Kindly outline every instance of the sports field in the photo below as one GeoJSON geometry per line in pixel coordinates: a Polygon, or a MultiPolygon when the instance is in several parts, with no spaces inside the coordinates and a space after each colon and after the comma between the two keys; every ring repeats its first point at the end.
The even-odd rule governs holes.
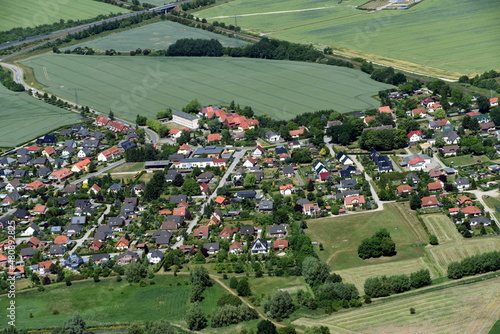
{"type": "Polygon", "coordinates": [[[168,21],[166,22],[159,22],[114,34],[98,39],[71,46],[62,50],[70,49],[71,50],[77,47],[89,47],[94,49],[103,51],[113,49],[119,52],[128,52],[138,48],[159,50],[168,49],[169,46],[179,39],[185,38],[202,39],[217,39],[224,47],[240,47],[249,44],[248,42],[238,39],[225,36],[207,31],[186,26],[178,23],[168,21]]]}
{"type": "Polygon", "coordinates": [[[233,100],[243,106],[248,105],[259,114],[267,114],[276,119],[290,119],[295,115],[325,109],[334,109],[340,112],[346,112],[376,107],[380,104],[371,97],[381,90],[392,86],[373,81],[365,73],[352,69],[324,65],[299,62],[221,57],[222,58],[156,57],[131,57],[87,56],[56,54],[48,54],[21,61],[23,65],[34,68],[36,79],[47,87],[46,91],[70,100],[74,100],[74,93],[67,88],[83,88],[78,94],[79,102],[106,113],[112,110],[116,115],[134,121],[138,113],[153,118],[158,111],[168,108],[179,109],[196,97],[202,105],[217,104],[228,104],[233,100]]]}
{"type": "Polygon", "coordinates": [[[91,0],[23,0],[19,1],[5,0],[0,0],[0,31],[8,30],[18,27],[33,27],[44,24],[48,24],[56,22],[60,20],[71,20],[87,19],[95,17],[101,14],[118,13],[130,12],[126,9],[104,3],[91,0]]]}
{"type": "Polygon", "coordinates": [[[366,2],[365,0],[346,0],[339,3],[326,0],[307,1],[299,0],[287,0],[275,2],[259,0],[236,0],[195,13],[201,18],[235,24],[235,20],[244,29],[264,34],[270,37],[303,43],[311,43],[322,48],[326,46],[333,47],[335,52],[351,56],[359,56],[396,67],[443,77],[458,77],[460,73],[477,73],[492,69],[500,69],[497,56],[500,52],[500,45],[497,41],[497,33],[500,29],[500,21],[498,15],[500,4],[497,0],[427,0],[407,10],[384,10],[376,12],[358,10],[354,8],[366,2]]]}
{"type": "MultiPolygon", "coordinates": [[[[189,290],[190,286],[183,283],[190,278],[185,275],[174,277],[170,275],[158,275],[154,278],[155,284],[145,287],[140,287],[138,283],[130,285],[124,278],[122,282],[116,282],[116,278],[103,278],[100,282],[96,283],[91,279],[81,282],[75,282],[69,287],[63,284],[45,286],[46,291],[40,292],[35,289],[24,292],[18,291],[16,295],[16,328],[42,328],[52,326],[61,326],[70,315],[80,314],[89,326],[119,323],[129,323],[137,321],[152,321],[163,319],[176,323],[183,320],[188,303],[189,290]],[[33,318],[29,318],[29,313],[33,313],[33,318]],[[52,314],[57,310],[60,314],[52,314]]],[[[216,284],[204,292],[202,305],[207,313],[216,307],[216,300],[225,292],[220,285],[216,284]]],[[[9,300],[2,297],[0,305],[3,309],[7,308],[9,300]]],[[[2,322],[0,328],[5,328],[7,322],[2,322]]]]}
{"type": "Polygon", "coordinates": [[[331,333],[378,333],[382,334],[393,333],[447,334],[452,333],[472,334],[487,333],[500,316],[500,277],[489,280],[421,294],[405,298],[398,298],[382,303],[377,303],[370,305],[364,305],[360,308],[334,314],[322,319],[300,318],[292,323],[298,325],[312,326],[323,325],[329,327],[331,333]],[[411,315],[409,309],[414,308],[416,313],[411,315]]]}
{"type": "Polygon", "coordinates": [[[77,122],[81,118],[77,114],[48,104],[29,96],[26,92],[19,93],[8,90],[0,83],[0,147],[12,147],[46,133],[60,126],[77,122]]]}

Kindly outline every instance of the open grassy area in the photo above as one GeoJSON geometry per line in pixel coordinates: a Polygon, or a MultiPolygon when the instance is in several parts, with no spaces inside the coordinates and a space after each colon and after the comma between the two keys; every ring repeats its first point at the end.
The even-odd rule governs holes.
{"type": "Polygon", "coordinates": [[[483,199],[487,206],[494,210],[494,214],[496,218],[497,222],[500,222],[500,212],[495,208],[500,208],[500,199],[497,197],[493,197],[491,196],[487,198],[485,197],[483,197],[483,199]]]}
{"type": "Polygon", "coordinates": [[[33,68],[38,81],[47,86],[46,90],[61,97],[74,100],[74,92],[67,88],[83,88],[78,94],[79,103],[107,113],[110,109],[118,116],[134,121],[138,113],[153,118],[158,111],[168,108],[179,109],[195,97],[202,105],[215,104],[227,104],[234,100],[243,106],[249,104],[258,115],[265,113],[276,119],[289,119],[295,115],[325,109],[334,109],[341,112],[377,107],[379,102],[370,97],[380,90],[391,86],[373,81],[366,74],[352,69],[316,64],[298,62],[240,58],[134,57],[85,56],[57,54],[48,54],[23,60],[22,64],[33,68]]]}
{"type": "MultiPolygon", "coordinates": [[[[46,291],[41,292],[34,290],[16,293],[16,328],[39,328],[53,326],[61,326],[70,315],[80,314],[88,325],[92,326],[108,324],[129,323],[140,321],[165,319],[173,323],[182,325],[187,307],[190,286],[183,283],[189,280],[189,276],[183,275],[176,277],[169,275],[158,275],[154,278],[155,284],[145,287],[141,287],[137,284],[131,285],[124,280],[118,283],[114,278],[104,279],[97,283],[90,279],[78,282],[74,282],[72,286],[61,284],[46,287],[46,291]],[[52,314],[56,309],[60,314],[52,314]],[[33,313],[33,318],[29,318],[29,313],[33,313]]],[[[220,285],[216,284],[212,287],[205,290],[202,306],[207,313],[212,312],[216,307],[217,300],[225,291],[220,285]]],[[[9,301],[7,298],[1,298],[0,303],[1,308],[6,308],[9,301]]],[[[7,325],[4,321],[0,326],[3,329],[7,325]]]]}
{"type": "Polygon", "coordinates": [[[78,114],[53,106],[31,97],[25,92],[18,93],[8,90],[0,83],[0,147],[13,147],[24,142],[35,138],[60,126],[78,122],[80,118],[78,114]]]}
{"type": "Polygon", "coordinates": [[[497,320],[495,324],[493,326],[489,332],[489,334],[500,334],[500,320],[497,320]]]}
{"type": "Polygon", "coordinates": [[[87,19],[95,17],[101,14],[118,13],[130,12],[126,9],[104,3],[91,0],[79,0],[75,1],[61,0],[57,1],[51,0],[24,0],[20,1],[0,0],[0,31],[7,30],[18,27],[33,27],[44,24],[48,24],[56,22],[61,19],[66,20],[72,20],[87,19]]]}
{"type": "Polygon", "coordinates": [[[130,172],[138,172],[144,169],[144,162],[137,162],[135,163],[125,163],[118,166],[108,171],[110,173],[130,172]]]}
{"type": "Polygon", "coordinates": [[[72,50],[77,47],[90,47],[94,49],[103,51],[113,49],[119,52],[128,52],[137,48],[158,50],[167,49],[172,44],[179,39],[185,38],[202,39],[217,39],[224,47],[240,47],[249,44],[248,42],[238,39],[217,34],[204,30],[186,26],[175,22],[165,21],[167,22],[159,22],[118,33],[109,35],[105,37],[71,46],[63,49],[64,50],[68,49],[72,50]]]}
{"type": "Polygon", "coordinates": [[[406,298],[398,298],[382,303],[377,303],[370,305],[365,305],[361,308],[338,313],[322,318],[302,318],[292,322],[297,325],[314,326],[321,325],[330,327],[331,333],[419,333],[424,334],[431,333],[435,334],[442,333],[465,333],[470,334],[487,333],[500,316],[500,277],[489,280],[442,290],[424,293],[406,298]],[[409,309],[414,308],[416,313],[411,315],[409,309]]]}
{"type": "Polygon", "coordinates": [[[450,218],[442,214],[430,214],[424,215],[422,217],[430,233],[436,235],[440,244],[452,241],[462,240],[463,238],[456,228],[455,224],[450,220],[450,218]]]}
{"type": "MultiPolygon", "coordinates": [[[[423,255],[423,248],[416,245],[427,242],[427,236],[413,212],[408,213],[408,204],[391,203],[384,205],[384,210],[371,213],[355,214],[332,218],[325,218],[309,221],[306,233],[310,235],[312,240],[324,245],[325,250],[318,252],[321,260],[326,262],[333,271],[368,265],[373,266],[384,263],[418,258],[423,255]],[[397,255],[393,257],[363,260],[357,256],[357,249],[363,239],[370,237],[381,228],[387,229],[396,244],[397,255]]],[[[369,270],[372,276],[378,275],[373,269],[369,270]]]]}
{"type": "Polygon", "coordinates": [[[442,162],[448,166],[454,166],[452,167],[471,165],[479,163],[486,162],[490,161],[490,160],[487,156],[483,155],[477,156],[466,155],[462,156],[458,156],[445,158],[441,158],[442,162]]]}
{"type": "Polygon", "coordinates": [[[493,0],[476,1],[472,0],[427,0],[407,10],[386,10],[375,12],[358,10],[355,7],[366,2],[365,0],[346,0],[339,3],[326,0],[309,1],[295,0],[287,0],[276,2],[257,0],[236,0],[195,13],[201,18],[235,24],[235,20],[244,29],[264,34],[270,37],[302,43],[312,43],[321,48],[328,46],[333,47],[335,52],[354,57],[358,56],[395,67],[435,76],[457,78],[462,73],[477,73],[492,69],[499,69],[496,55],[500,52],[500,44],[495,42],[500,25],[497,14],[500,9],[500,2],[493,0]]]}

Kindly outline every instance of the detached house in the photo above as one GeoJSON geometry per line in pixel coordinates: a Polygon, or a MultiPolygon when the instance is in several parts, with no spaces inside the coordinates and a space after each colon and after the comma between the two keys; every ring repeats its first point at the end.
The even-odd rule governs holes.
{"type": "Polygon", "coordinates": [[[254,254],[267,254],[269,249],[269,246],[267,241],[260,238],[251,244],[251,253],[254,254]]]}
{"type": "Polygon", "coordinates": [[[459,191],[462,191],[469,188],[470,187],[470,183],[468,177],[460,177],[456,179],[455,180],[454,182],[457,187],[459,191]]]}
{"type": "Polygon", "coordinates": [[[359,195],[357,196],[349,196],[344,198],[344,204],[346,208],[351,208],[359,206],[363,204],[365,204],[365,199],[363,195],[359,195]]]}
{"type": "Polygon", "coordinates": [[[268,131],[265,135],[265,139],[270,142],[276,142],[280,140],[281,139],[280,135],[272,131],[268,131]]]}
{"type": "Polygon", "coordinates": [[[439,203],[436,197],[432,196],[428,196],[430,197],[423,197],[421,200],[421,204],[422,208],[431,208],[438,207],[439,203]]]}
{"type": "Polygon", "coordinates": [[[119,148],[115,146],[101,152],[98,156],[98,161],[106,162],[112,160],[117,157],[122,153],[125,151],[123,149],[119,149],[119,148]]]}
{"type": "Polygon", "coordinates": [[[57,171],[52,172],[49,176],[49,180],[55,180],[59,182],[63,181],[73,175],[73,173],[70,169],[66,168],[64,168],[57,171]]]}
{"type": "Polygon", "coordinates": [[[303,207],[303,214],[310,216],[312,216],[320,213],[321,211],[318,204],[316,203],[311,203],[307,204],[304,204],[303,207]]]}
{"type": "Polygon", "coordinates": [[[422,140],[422,130],[416,130],[414,131],[410,131],[407,135],[408,138],[410,143],[412,143],[417,142],[422,140]]]}

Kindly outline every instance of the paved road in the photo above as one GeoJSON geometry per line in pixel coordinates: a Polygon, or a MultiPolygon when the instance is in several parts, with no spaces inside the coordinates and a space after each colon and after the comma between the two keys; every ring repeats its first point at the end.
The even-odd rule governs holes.
{"type": "MultiPolygon", "coordinates": [[[[82,246],[85,241],[86,241],[96,228],[96,226],[94,226],[88,230],[80,239],[74,240],[75,244],[76,243],[74,247],[67,253],[71,256],[77,248],[82,246]]],[[[105,215],[109,212],[111,208],[111,204],[107,204],[105,210],[101,216],[99,217],[97,226],[101,224],[103,220],[105,215]]]]}
{"type": "Polygon", "coordinates": [[[487,205],[483,199],[483,196],[497,197],[497,199],[499,195],[499,191],[497,190],[484,191],[478,190],[466,190],[466,192],[469,192],[474,194],[479,202],[484,206],[484,208],[485,212],[489,212],[490,214],[490,219],[496,221],[496,218],[495,214],[496,210],[495,208],[491,208],[487,205]]]}
{"type": "MultiPolygon", "coordinates": [[[[36,89],[24,82],[23,73],[22,69],[14,65],[5,63],[0,63],[0,66],[10,69],[13,72],[14,80],[17,83],[22,84],[25,89],[29,91],[30,89],[33,93],[37,93],[43,95],[45,92],[36,89]]],[[[140,127],[144,129],[149,139],[149,143],[157,144],[159,140],[158,134],[152,130],[146,127],[140,127]]],[[[61,100],[71,105],[73,109],[70,110],[79,114],[80,113],[79,109],[83,108],[84,106],[76,104],[75,102],[58,97],[61,100]]],[[[132,122],[127,121],[123,119],[117,118],[115,116],[115,120],[127,125],[132,128],[135,128],[136,124],[132,122]]],[[[102,113],[92,109],[90,111],[95,114],[103,116],[109,116],[106,114],[102,113]]]]}
{"type": "Polygon", "coordinates": [[[301,176],[298,171],[299,170],[295,170],[294,172],[296,177],[298,181],[298,185],[300,186],[304,186],[305,184],[301,176]]]}
{"type": "MultiPolygon", "coordinates": [[[[201,218],[202,218],[204,210],[207,204],[217,196],[217,190],[225,185],[227,179],[231,173],[233,173],[234,169],[246,152],[247,150],[252,149],[252,150],[255,148],[243,148],[236,152],[233,156],[234,160],[221,179],[217,187],[202,205],[199,211],[195,217],[190,222],[187,229],[187,234],[191,234],[193,229],[198,223],[201,218]]],[[[182,245],[184,240],[181,236],[180,238],[171,248],[175,249],[182,245]]]]}

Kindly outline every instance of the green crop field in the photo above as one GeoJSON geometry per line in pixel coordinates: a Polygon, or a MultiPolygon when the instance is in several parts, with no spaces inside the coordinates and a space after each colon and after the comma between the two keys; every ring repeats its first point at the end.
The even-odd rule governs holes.
{"type": "Polygon", "coordinates": [[[60,0],[56,1],[52,0],[24,0],[20,1],[0,0],[0,31],[7,30],[18,27],[30,27],[57,22],[61,19],[66,20],[71,20],[87,19],[95,17],[101,14],[118,13],[130,12],[126,9],[104,3],[91,0],[60,0]]]}
{"type": "Polygon", "coordinates": [[[371,97],[380,90],[391,86],[373,81],[365,74],[353,69],[317,64],[297,62],[223,57],[219,58],[159,57],[131,57],[87,56],[56,54],[48,54],[21,61],[23,65],[33,68],[37,80],[46,86],[45,90],[56,95],[74,101],[74,93],[67,88],[83,88],[78,93],[79,103],[107,113],[110,109],[118,116],[134,121],[138,113],[153,118],[158,111],[168,108],[179,109],[196,97],[202,105],[217,104],[228,104],[233,100],[243,106],[250,105],[257,114],[266,114],[276,119],[289,119],[295,115],[325,109],[334,109],[340,112],[346,112],[376,107],[380,104],[371,97]]]}
{"type": "Polygon", "coordinates": [[[453,167],[471,165],[479,163],[491,161],[490,160],[486,155],[475,156],[465,155],[463,156],[458,156],[445,158],[441,158],[441,159],[445,165],[450,166],[455,166],[453,167]]]}
{"type": "Polygon", "coordinates": [[[455,224],[451,220],[450,218],[442,214],[431,214],[427,215],[423,215],[422,217],[430,233],[436,235],[440,244],[452,241],[462,240],[463,238],[456,228],[455,224]]]}
{"type": "Polygon", "coordinates": [[[249,44],[248,42],[199,29],[186,26],[178,23],[168,21],[166,22],[159,22],[114,34],[98,39],[71,46],[63,49],[63,50],[86,46],[94,49],[103,51],[113,49],[119,52],[128,52],[138,48],[159,50],[166,49],[177,40],[182,38],[205,39],[218,39],[223,46],[228,47],[240,47],[249,44]]]}
{"type": "Polygon", "coordinates": [[[421,294],[405,298],[396,298],[383,303],[375,303],[371,305],[365,305],[361,308],[338,313],[322,318],[300,318],[292,323],[297,325],[314,326],[322,325],[330,328],[331,333],[365,333],[382,334],[391,333],[440,334],[459,333],[468,334],[487,333],[500,317],[500,277],[488,280],[421,294]],[[409,308],[415,308],[416,314],[410,314],[409,308]]]}
{"type": "MultiPolygon", "coordinates": [[[[114,278],[104,279],[97,283],[90,279],[80,282],[75,282],[69,287],[63,284],[45,286],[46,291],[41,292],[34,290],[23,292],[19,291],[16,295],[16,328],[40,328],[52,326],[61,326],[70,315],[79,314],[83,317],[87,324],[91,326],[120,323],[129,323],[138,321],[166,319],[174,323],[182,323],[188,304],[189,286],[183,283],[189,280],[188,276],[183,275],[176,277],[169,275],[158,275],[154,278],[155,284],[145,287],[141,287],[137,284],[130,284],[124,280],[118,284],[114,278]],[[56,309],[60,314],[52,314],[56,309]],[[29,313],[33,313],[33,318],[29,318],[29,313]]],[[[206,312],[211,312],[216,306],[217,300],[225,291],[220,285],[216,284],[212,287],[205,290],[202,305],[206,312]]],[[[4,310],[10,301],[6,298],[1,298],[0,305],[4,310]]],[[[4,328],[8,323],[2,322],[0,328],[4,328]]]]}
{"type": "Polygon", "coordinates": [[[201,18],[235,24],[235,20],[244,29],[280,39],[302,43],[312,43],[321,48],[328,46],[333,47],[335,52],[351,56],[360,56],[376,62],[431,75],[455,78],[464,73],[476,73],[500,68],[497,56],[500,52],[500,45],[497,41],[497,33],[500,29],[500,21],[497,14],[500,9],[500,2],[493,0],[427,0],[407,10],[386,10],[375,12],[357,10],[356,6],[363,4],[366,0],[345,0],[340,3],[323,0],[312,1],[294,0],[286,0],[275,2],[259,0],[235,0],[195,13],[201,18]]]}
{"type": "MultiPolygon", "coordinates": [[[[427,242],[427,237],[413,211],[408,214],[407,209],[398,203],[384,204],[384,210],[371,213],[347,215],[333,218],[323,218],[308,222],[308,229],[305,230],[312,240],[324,244],[325,250],[318,252],[321,260],[326,262],[333,271],[368,265],[375,267],[379,264],[384,263],[418,258],[423,256],[423,248],[417,245],[427,242]],[[396,244],[397,255],[393,257],[386,257],[363,260],[357,256],[357,249],[362,240],[370,237],[381,228],[387,228],[396,244]]],[[[373,277],[377,275],[374,269],[370,269],[373,277]]]]}
{"type": "Polygon", "coordinates": [[[48,104],[29,96],[27,93],[19,93],[10,91],[0,84],[0,147],[12,147],[46,133],[60,126],[78,122],[80,118],[77,114],[48,104]]]}

